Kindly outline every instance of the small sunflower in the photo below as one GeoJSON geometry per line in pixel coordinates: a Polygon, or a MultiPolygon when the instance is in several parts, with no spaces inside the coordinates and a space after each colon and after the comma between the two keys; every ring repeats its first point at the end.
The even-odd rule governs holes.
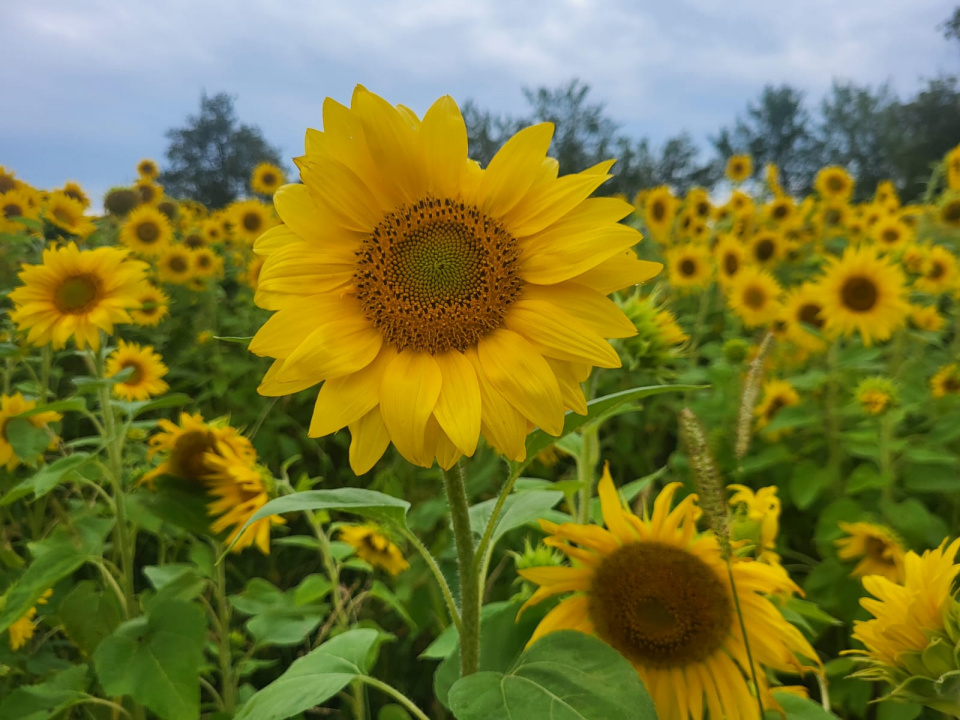
{"type": "Polygon", "coordinates": [[[855,182],[846,170],[838,166],[829,166],[823,168],[818,172],[814,184],[816,190],[825,201],[848,201],[852,195],[855,182]]]}
{"type": "Polygon", "coordinates": [[[84,209],[89,208],[91,201],[79,183],[70,181],[66,183],[64,187],[59,191],[80,203],[84,209]]]}
{"type": "Polygon", "coordinates": [[[260,163],[254,169],[251,176],[251,188],[255,193],[272,196],[285,182],[284,173],[282,169],[270,163],[260,163]]]}
{"type": "Polygon", "coordinates": [[[141,205],[130,213],[120,230],[120,241],[131,250],[144,256],[155,257],[163,253],[169,245],[173,237],[173,230],[168,218],[155,207],[150,205],[141,205]]]}
{"type": "Polygon", "coordinates": [[[749,178],[753,172],[753,165],[751,156],[747,155],[733,155],[728,160],[726,165],[725,174],[728,179],[735,183],[741,183],[749,178]]]}
{"type": "Polygon", "coordinates": [[[155,161],[151,159],[142,159],[137,166],[137,170],[139,177],[149,182],[151,182],[159,176],[159,168],[155,161]]]}
{"type": "Polygon", "coordinates": [[[644,224],[653,239],[657,242],[664,245],[668,243],[679,203],[668,186],[660,186],[651,190],[647,196],[643,209],[644,224]]]}
{"type": "Polygon", "coordinates": [[[535,567],[517,571],[522,577],[540,586],[521,610],[561,593],[574,592],[548,613],[535,630],[531,643],[551,632],[568,628],[594,635],[611,645],[633,664],[649,692],[660,720],[702,720],[706,710],[710,718],[739,717],[755,718],[757,701],[751,690],[751,675],[758,677],[760,700],[769,699],[767,669],[796,673],[819,666],[815,652],[797,628],[789,624],[768,596],[800,592],[780,565],[733,558],[725,563],[717,538],[711,533],[698,534],[696,496],[689,496],[670,509],[681,483],[671,483],[658,494],[649,517],[639,518],[623,506],[607,468],[598,486],[604,526],[540,522],[549,535],[544,544],[558,548],[578,564],[574,567],[535,567]],[[746,632],[746,643],[735,610],[735,586],[746,632]],[[747,660],[747,641],[755,667],[747,660]]]}
{"type": "MultiPolygon", "coordinates": [[[[36,401],[25,399],[20,392],[10,395],[0,395],[0,466],[4,466],[7,471],[12,471],[22,464],[34,462],[38,457],[19,458],[7,437],[6,425],[14,418],[22,413],[32,410],[37,406],[36,401]]],[[[58,421],[63,418],[60,413],[52,411],[46,411],[27,416],[24,420],[37,429],[46,429],[49,423],[58,421]]],[[[55,446],[57,442],[57,435],[50,430],[51,440],[50,446],[55,446]]]]}
{"type": "MultiPolygon", "coordinates": [[[[11,650],[16,651],[25,646],[28,641],[34,636],[36,627],[35,619],[37,614],[37,607],[31,607],[26,613],[10,625],[8,629],[8,643],[11,650]]],[[[54,591],[48,588],[37,601],[37,605],[45,605],[54,591]]]]}
{"type": "Polygon", "coordinates": [[[761,230],[752,237],[749,243],[748,255],[751,261],[762,267],[769,268],[776,267],[787,255],[787,241],[781,233],[771,230],[761,230]]]}
{"type": "MultiPolygon", "coordinates": [[[[753,411],[757,419],[757,429],[761,430],[771,423],[781,409],[788,407],[800,405],[801,399],[795,388],[787,381],[776,379],[770,379],[763,384],[761,401],[753,411]]],[[[771,439],[776,439],[777,432],[771,435],[771,439]]]]}
{"type": "Polygon", "coordinates": [[[773,200],[762,208],[763,217],[765,221],[775,227],[781,227],[793,220],[797,214],[797,208],[793,198],[785,195],[781,195],[773,200]]]}
{"type": "Polygon", "coordinates": [[[49,197],[43,212],[46,219],[56,227],[82,239],[86,238],[96,230],[96,226],[85,215],[85,208],[80,202],[61,192],[53,192],[49,197]]]}
{"type": "Polygon", "coordinates": [[[215,217],[211,217],[206,219],[203,223],[201,229],[201,233],[208,244],[215,244],[221,242],[225,239],[225,235],[219,219],[215,217]]]}
{"type": "Polygon", "coordinates": [[[780,182],[780,171],[778,165],[774,163],[768,163],[765,167],[765,179],[770,190],[775,197],[779,197],[785,194],[780,182]]]}
{"type": "Polygon", "coordinates": [[[776,542],[779,531],[779,520],[781,509],[781,501],[777,495],[778,491],[776,486],[762,487],[755,492],[750,488],[740,484],[732,484],[727,486],[728,491],[733,491],[728,500],[729,504],[735,511],[730,525],[732,540],[747,540],[754,546],[756,558],[761,562],[776,563],[781,559],[775,550],[776,542]]]}
{"type": "Polygon", "coordinates": [[[909,227],[897,216],[888,216],[875,224],[870,229],[870,237],[878,248],[885,252],[898,250],[913,242],[914,238],[914,231],[909,227]]]}
{"type": "Polygon", "coordinates": [[[943,198],[940,203],[937,216],[941,224],[950,229],[960,229],[960,193],[944,194],[943,198]]]}
{"type": "Polygon", "coordinates": [[[900,256],[900,261],[903,266],[909,273],[918,275],[923,273],[925,264],[929,254],[929,246],[913,244],[904,248],[900,256]]]}
{"type": "Polygon", "coordinates": [[[960,394],[960,366],[956,363],[952,363],[942,367],[931,379],[931,393],[934,398],[942,398],[948,395],[953,395],[960,394]]]}
{"type": "Polygon", "coordinates": [[[34,220],[39,217],[39,208],[32,205],[29,193],[19,187],[0,194],[0,233],[15,233],[22,232],[26,227],[18,221],[22,219],[34,220]]]}
{"type": "Polygon", "coordinates": [[[222,258],[209,248],[204,247],[197,250],[192,251],[191,255],[192,261],[192,273],[194,278],[205,279],[221,275],[223,271],[223,262],[222,258]]]}
{"type": "Polygon", "coordinates": [[[898,396],[895,386],[889,378],[879,376],[864,378],[858,385],[854,394],[865,413],[872,415],[881,415],[896,404],[898,400],[898,396]]]}
{"type": "Polygon", "coordinates": [[[113,393],[126,401],[143,401],[164,393],[170,388],[162,378],[169,370],[160,357],[151,346],[142,347],[136,343],[128,343],[121,339],[118,344],[117,349],[108,356],[106,362],[106,376],[111,377],[128,368],[134,369],[132,375],[126,379],[113,385],[113,393]]]}
{"type": "Polygon", "coordinates": [[[819,222],[825,234],[832,236],[838,235],[843,233],[851,216],[851,209],[849,205],[841,201],[830,201],[820,205],[818,211],[819,222]]]}
{"type": "Polygon", "coordinates": [[[208,246],[207,238],[204,235],[200,229],[192,229],[183,235],[183,245],[191,250],[197,250],[208,246]]]}
{"type": "Polygon", "coordinates": [[[892,182],[888,180],[884,180],[879,183],[876,190],[874,198],[874,202],[885,206],[891,209],[900,208],[900,200],[895,187],[892,182]]]}
{"type": "Polygon", "coordinates": [[[754,202],[750,195],[738,189],[733,191],[726,205],[734,215],[744,213],[753,214],[754,210],[754,202]]]}
{"type": "Polygon", "coordinates": [[[841,258],[830,257],[825,274],[818,284],[822,291],[822,313],[826,333],[848,336],[858,333],[868,347],[875,340],[886,341],[895,330],[903,326],[909,306],[906,297],[905,279],[899,267],[881,257],[871,248],[847,248],[841,258]]]}
{"type": "Polygon", "coordinates": [[[846,523],[842,521],[839,526],[848,536],[835,541],[838,558],[848,561],[860,560],[850,574],[855,577],[863,577],[871,575],[880,575],[895,583],[902,583],[904,578],[904,563],[905,551],[902,541],[893,530],[885,526],[867,522],[846,523]]]}
{"type": "Polygon", "coordinates": [[[139,196],[141,205],[157,205],[163,199],[163,187],[147,179],[141,178],[136,181],[135,189],[139,196]]]}
{"type": "Polygon", "coordinates": [[[137,309],[129,311],[133,322],[141,326],[156,326],[165,316],[169,315],[169,304],[170,298],[160,289],[149,283],[144,283],[138,290],[136,297],[141,306],[137,309]]]}
{"type": "Polygon", "coordinates": [[[780,298],[783,291],[776,279],[768,271],[748,265],[740,271],[729,285],[726,294],[731,309],[743,322],[746,327],[750,328],[768,325],[776,320],[781,312],[780,298]]]}
{"type": "Polygon", "coordinates": [[[353,547],[358,557],[371,565],[382,569],[395,576],[409,568],[409,564],[403,556],[400,550],[383,532],[378,526],[369,525],[346,525],[341,527],[339,533],[339,539],[353,547]]]}
{"type": "Polygon", "coordinates": [[[729,285],[742,269],[746,261],[746,249],[740,241],[731,235],[722,235],[715,246],[713,252],[718,279],[721,285],[729,285]]]}
{"type": "Polygon", "coordinates": [[[150,438],[148,455],[151,459],[157,455],[163,456],[162,463],[142,478],[141,483],[152,484],[153,480],[162,475],[169,475],[186,480],[201,482],[217,469],[210,466],[208,452],[215,450],[223,454],[228,447],[230,457],[236,456],[251,466],[255,464],[256,452],[249,440],[222,419],[207,423],[201,415],[181,412],[179,425],[165,419],[158,421],[159,432],[150,438]]]}
{"type": "Polygon", "coordinates": [[[940,245],[933,245],[927,252],[922,267],[922,276],[916,279],[914,286],[919,291],[937,295],[951,292],[955,290],[960,282],[960,270],[956,256],[946,248],[940,245]]]}
{"type": "Polygon", "coordinates": [[[147,268],[146,263],[128,259],[126,251],[108,247],[80,252],[74,243],[69,243],[66,247],[44,249],[41,265],[23,265],[19,277],[23,284],[8,295],[16,307],[9,315],[21,331],[28,331],[27,341],[34,345],[52,344],[55,349],[63,348],[69,338],[73,337],[79,350],[88,346],[95,350],[99,348],[101,330],[110,335],[115,324],[133,322],[128,311],[140,307],[136,297],[142,286],[147,268]]]}
{"type": "Polygon", "coordinates": [[[665,253],[665,258],[671,286],[680,290],[690,290],[706,287],[712,279],[713,269],[709,250],[704,245],[691,243],[672,248],[665,253]]]}
{"type": "Polygon", "coordinates": [[[254,199],[241,202],[235,203],[229,207],[229,219],[232,223],[236,235],[249,243],[255,240],[266,231],[277,224],[270,206],[254,199]]]}
{"type": "Polygon", "coordinates": [[[2,166],[0,166],[0,194],[18,189],[21,183],[16,177],[15,172],[6,169],[2,166]]]}
{"type": "Polygon", "coordinates": [[[805,283],[788,292],[784,300],[782,318],[785,324],[785,333],[787,338],[800,348],[812,353],[822,352],[827,347],[826,343],[818,334],[824,327],[822,312],[823,307],[820,288],[812,283],[805,283]]]}
{"type": "Polygon", "coordinates": [[[173,225],[177,221],[179,213],[179,203],[175,200],[168,197],[164,197],[156,205],[157,210],[165,216],[173,225]]]}
{"type": "Polygon", "coordinates": [[[180,245],[171,245],[161,254],[158,260],[158,271],[159,279],[163,282],[174,284],[187,284],[193,276],[192,251],[180,245]]]}
{"type": "Polygon", "coordinates": [[[688,192],[684,200],[684,209],[689,210],[694,217],[702,221],[708,220],[712,214],[712,204],[710,200],[708,192],[703,188],[699,187],[693,187],[688,192]]]}
{"type": "Polygon", "coordinates": [[[915,305],[910,305],[909,316],[910,321],[916,328],[931,332],[938,332],[942,330],[946,324],[946,320],[939,312],[936,305],[915,305]]]}
{"type": "Polygon", "coordinates": [[[948,188],[955,191],[960,190],[960,144],[949,152],[945,158],[945,162],[948,188]]]}

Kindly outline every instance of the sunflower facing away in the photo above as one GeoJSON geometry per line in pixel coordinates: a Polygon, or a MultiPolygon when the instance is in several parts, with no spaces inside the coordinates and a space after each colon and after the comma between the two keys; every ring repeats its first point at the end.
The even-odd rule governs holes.
{"type": "Polygon", "coordinates": [[[96,230],[96,226],[85,215],[85,208],[79,201],[61,192],[55,192],[50,195],[44,210],[44,215],[49,222],[58,228],[82,239],[86,238],[96,230]]]}
{"type": "Polygon", "coordinates": [[[297,159],[303,184],[283,186],[273,198],[284,224],[259,237],[254,250],[265,258],[256,294],[257,305],[275,311],[250,344],[251,352],[276,359],[258,390],[266,396],[281,396],[322,383],[308,434],[316,438],[349,426],[352,437],[349,462],[357,474],[369,470],[392,442],[407,460],[429,468],[436,456],[444,469],[474,452],[480,434],[510,459],[525,457],[525,438],[532,425],[558,435],[566,409],[587,410],[580,384],[594,367],[619,367],[620,359],[604,338],[632,336],[634,329],[622,311],[604,295],[651,278],[662,266],[637,259],[630,249],[642,238],[636,230],[618,223],[633,207],[616,198],[587,198],[607,178],[612,162],[559,178],[557,162],[546,156],[554,128],[549,122],[524,129],[508,141],[484,170],[468,159],[466,128],[452,98],[441,97],[421,119],[358,86],[349,109],[328,98],[324,105],[324,132],[308,130],[305,156],[297,159]]]}
{"type": "Polygon", "coordinates": [[[173,230],[168,218],[155,207],[150,205],[140,205],[129,214],[120,231],[120,241],[131,250],[143,256],[155,257],[161,254],[169,245],[173,237],[173,230]]]}
{"type": "Polygon", "coordinates": [[[340,528],[339,539],[353,547],[358,557],[373,566],[381,568],[395,576],[409,568],[409,564],[399,549],[380,528],[374,525],[347,525],[340,528]]]}
{"type": "Polygon", "coordinates": [[[851,576],[862,577],[873,575],[880,575],[895,583],[903,583],[905,550],[899,537],[888,527],[867,522],[846,523],[842,521],[838,526],[848,535],[836,541],[838,558],[848,561],[860,560],[851,572],[851,576]]]}
{"type": "Polygon", "coordinates": [[[72,336],[80,350],[88,346],[95,350],[99,348],[101,330],[110,335],[115,324],[133,322],[128,311],[139,307],[137,296],[142,288],[147,265],[140,261],[128,259],[126,250],[106,247],[81,252],[73,242],[64,247],[44,249],[41,265],[24,265],[18,276],[24,284],[9,294],[16,307],[10,315],[20,331],[28,331],[27,341],[34,345],[52,344],[57,349],[63,348],[72,336]]]}
{"type": "Polygon", "coordinates": [[[251,189],[256,193],[264,195],[273,195],[279,187],[285,183],[285,179],[283,171],[278,167],[270,163],[260,163],[254,168],[251,178],[251,189]]]}
{"type": "Polygon", "coordinates": [[[765,668],[795,673],[819,664],[814,650],[799,631],[787,622],[767,596],[779,593],[789,595],[800,591],[779,565],[732,558],[729,573],[716,536],[696,531],[696,496],[689,496],[669,509],[680,483],[670,483],[658,494],[649,517],[639,518],[623,506],[607,469],[598,485],[604,526],[540,522],[549,536],[544,542],[563,551],[576,565],[572,567],[538,567],[518,571],[524,578],[540,586],[522,610],[558,593],[575,592],[545,615],[530,642],[556,630],[569,629],[594,634],[615,648],[634,665],[651,695],[660,720],[701,720],[707,710],[710,718],[757,718],[757,702],[751,691],[751,672],[740,624],[735,613],[730,575],[735,583],[762,697],[768,697],[765,668]]]}
{"type": "Polygon", "coordinates": [[[106,376],[111,377],[128,368],[132,368],[132,376],[113,385],[113,393],[123,399],[130,401],[142,401],[164,393],[170,388],[162,378],[169,370],[160,357],[151,346],[142,347],[136,343],[128,343],[121,339],[118,344],[117,349],[108,356],[106,362],[106,376]]]}
{"type": "MultiPolygon", "coordinates": [[[[17,468],[20,464],[25,462],[30,463],[37,459],[36,457],[19,458],[7,436],[7,424],[19,414],[34,409],[37,405],[36,401],[26,399],[18,392],[12,395],[0,395],[0,465],[11,471],[17,468]]],[[[35,428],[46,428],[49,423],[58,421],[63,417],[60,413],[53,411],[46,411],[31,415],[23,419],[35,428]]],[[[50,446],[55,446],[57,442],[57,435],[50,430],[51,440],[50,446]]]]}

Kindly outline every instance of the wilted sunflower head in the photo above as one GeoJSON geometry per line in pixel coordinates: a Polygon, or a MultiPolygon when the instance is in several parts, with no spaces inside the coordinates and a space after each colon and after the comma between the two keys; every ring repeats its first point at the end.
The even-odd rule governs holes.
{"type": "Polygon", "coordinates": [[[140,204],[140,198],[139,194],[135,189],[129,188],[112,188],[107,194],[104,199],[104,207],[109,213],[118,217],[124,217],[131,211],[140,204]]]}

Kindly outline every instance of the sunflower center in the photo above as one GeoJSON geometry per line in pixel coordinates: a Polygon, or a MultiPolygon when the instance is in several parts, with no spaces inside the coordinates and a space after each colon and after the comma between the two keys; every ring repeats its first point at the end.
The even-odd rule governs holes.
{"type": "Polygon", "coordinates": [[[23,215],[23,209],[19,204],[11,202],[3,206],[2,211],[5,218],[19,217],[23,215]]]}
{"type": "Polygon", "coordinates": [[[778,396],[771,401],[766,411],[765,416],[766,420],[769,421],[773,419],[778,412],[786,406],[786,402],[783,398],[778,396]]]}
{"type": "Polygon", "coordinates": [[[398,351],[410,348],[419,352],[441,353],[451,349],[463,350],[475,345],[485,335],[500,326],[507,309],[517,298],[523,283],[519,275],[517,242],[500,224],[474,207],[449,199],[426,198],[413,205],[403,206],[387,216],[364,241],[359,252],[355,277],[358,297],[369,320],[398,351]]]}
{"type": "Polygon", "coordinates": [[[789,213],[789,209],[787,205],[783,204],[779,204],[774,207],[772,212],[772,216],[774,219],[781,220],[786,217],[789,213]]]}
{"type": "Polygon", "coordinates": [[[666,209],[662,201],[656,200],[652,205],[651,210],[651,214],[653,218],[656,222],[661,222],[664,218],[666,214],[666,209]]]}
{"type": "Polygon", "coordinates": [[[696,206],[696,211],[697,215],[704,218],[709,216],[710,208],[710,204],[706,201],[699,201],[696,206]]]}
{"type": "Polygon", "coordinates": [[[247,213],[243,216],[242,221],[243,226],[246,231],[251,232],[257,231],[262,225],[262,219],[258,213],[250,212],[252,213],[247,213]]]}
{"type": "Polygon", "coordinates": [[[883,231],[881,235],[882,241],[886,243],[891,245],[896,244],[899,240],[900,235],[898,231],[892,228],[888,228],[883,231]]]}
{"type": "Polygon", "coordinates": [[[143,380],[144,374],[144,370],[142,366],[138,361],[132,360],[126,360],[121,363],[121,369],[133,368],[133,372],[130,377],[123,381],[123,385],[138,385],[143,380]]]}
{"type": "Polygon", "coordinates": [[[775,244],[770,238],[766,238],[759,241],[755,247],[755,256],[758,261],[764,262],[770,259],[773,255],[775,251],[775,244]]]}
{"type": "Polygon", "coordinates": [[[834,193],[838,193],[844,190],[845,186],[844,180],[839,175],[831,175],[827,180],[826,184],[829,190],[834,193]]]}
{"type": "Polygon", "coordinates": [[[681,274],[687,277],[691,277],[695,275],[697,270],[697,266],[695,262],[688,258],[681,261],[679,268],[681,274]]]}
{"type": "Polygon", "coordinates": [[[960,201],[949,203],[944,207],[942,213],[942,219],[947,222],[952,223],[960,222],[960,201]]]}
{"type": "Polygon", "coordinates": [[[826,224],[832,226],[839,224],[841,217],[841,212],[836,209],[829,209],[824,215],[824,219],[826,224]]]}
{"type": "Polygon", "coordinates": [[[385,537],[382,536],[377,533],[369,533],[363,537],[362,542],[368,549],[375,553],[384,553],[388,547],[388,542],[385,537]]]}
{"type": "Polygon", "coordinates": [[[945,379],[943,383],[943,387],[946,392],[951,393],[955,393],[960,392],[960,379],[954,376],[950,376],[945,379]]]}
{"type": "Polygon", "coordinates": [[[151,299],[143,301],[143,306],[137,311],[142,314],[149,317],[153,315],[158,312],[159,308],[159,303],[151,299]]]}
{"type": "Polygon", "coordinates": [[[150,203],[155,197],[156,193],[154,187],[148,184],[138,186],[138,190],[143,203],[150,203]]]}
{"type": "Polygon", "coordinates": [[[799,308],[798,317],[801,323],[812,326],[818,329],[822,328],[824,324],[823,320],[820,316],[821,306],[814,303],[806,303],[799,308]]]}
{"type": "Polygon", "coordinates": [[[205,254],[200,254],[202,255],[197,256],[196,261],[197,266],[202,269],[206,269],[210,267],[211,264],[211,260],[209,256],[205,254]]]}
{"type": "Polygon", "coordinates": [[[878,293],[876,285],[871,279],[860,276],[855,276],[848,279],[844,284],[841,293],[843,302],[846,307],[856,312],[868,312],[876,305],[878,298],[878,293]]]}
{"type": "Polygon", "coordinates": [[[69,277],[59,284],[54,293],[54,302],[61,313],[78,315],[91,311],[96,305],[100,296],[101,286],[101,280],[93,274],[83,274],[69,277]]]}
{"type": "Polygon", "coordinates": [[[207,466],[203,457],[206,452],[215,448],[216,438],[212,433],[201,430],[185,432],[177,439],[170,453],[169,460],[170,474],[184,479],[195,480],[201,480],[207,472],[207,466]]]}
{"type": "Polygon", "coordinates": [[[68,188],[63,191],[65,195],[76,201],[83,203],[85,198],[77,190],[72,188],[68,188]]]}
{"type": "Polygon", "coordinates": [[[136,231],[137,238],[142,242],[147,244],[151,244],[157,241],[160,236],[160,228],[152,221],[146,221],[138,224],[136,231]]]}
{"type": "Polygon", "coordinates": [[[276,183],[277,179],[275,175],[270,172],[265,172],[261,177],[261,181],[266,185],[272,185],[276,183]]]}
{"type": "Polygon", "coordinates": [[[743,301],[746,306],[752,309],[757,310],[762,309],[766,303],[766,294],[760,287],[752,286],[746,289],[743,296],[743,301]]]}
{"type": "Polygon", "coordinates": [[[596,572],[589,594],[589,613],[599,636],[636,664],[662,668],[681,667],[704,660],[721,647],[731,628],[732,605],[725,587],[706,562],[690,552],[658,542],[642,542],[623,546],[603,560],[596,572]]]}
{"type": "Polygon", "coordinates": [[[927,277],[931,279],[938,279],[942,277],[945,272],[945,268],[943,264],[938,261],[934,261],[931,266],[930,270],[927,277]]]}
{"type": "Polygon", "coordinates": [[[735,275],[739,269],[739,260],[735,253],[731,252],[725,255],[723,259],[723,265],[726,275],[731,276],[735,275]]]}
{"type": "Polygon", "coordinates": [[[17,182],[13,176],[0,172],[0,194],[5,193],[16,188],[17,186],[17,182]]]}
{"type": "Polygon", "coordinates": [[[203,237],[196,233],[190,233],[184,240],[184,244],[188,247],[192,249],[196,249],[204,246],[204,242],[203,237]]]}

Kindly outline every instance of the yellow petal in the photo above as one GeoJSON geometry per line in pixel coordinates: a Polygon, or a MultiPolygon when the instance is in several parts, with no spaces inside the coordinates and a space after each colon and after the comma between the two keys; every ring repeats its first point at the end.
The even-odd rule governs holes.
{"type": "Polygon", "coordinates": [[[381,383],[381,413],[391,439],[398,450],[409,462],[429,468],[433,462],[433,455],[425,453],[425,436],[427,423],[435,408],[441,389],[443,379],[439,364],[430,354],[406,350],[397,355],[384,370],[381,383]]]}
{"type": "Polygon", "coordinates": [[[279,397],[293,394],[319,383],[322,379],[314,379],[310,377],[305,377],[296,381],[280,383],[276,380],[276,376],[283,364],[283,359],[277,359],[268,370],[257,389],[258,394],[269,397],[279,397]]]}
{"type": "Polygon", "coordinates": [[[483,212],[495,218],[501,217],[518,203],[530,188],[540,172],[542,163],[550,144],[554,127],[552,123],[541,123],[522,130],[509,139],[493,158],[485,170],[478,190],[480,207],[483,212]]]}
{"type": "Polygon", "coordinates": [[[640,242],[642,236],[636,229],[625,225],[611,224],[596,226],[578,226],[571,228],[557,226],[521,244],[521,276],[529,282],[545,285],[558,283],[575,277],[595,267],[604,261],[640,242]]]}
{"type": "Polygon", "coordinates": [[[248,346],[249,351],[257,355],[278,358],[286,358],[312,333],[318,328],[318,318],[328,317],[340,308],[340,301],[334,297],[322,295],[299,299],[298,307],[281,309],[277,311],[262,325],[248,346]]]}
{"type": "Polygon", "coordinates": [[[588,615],[588,598],[584,595],[576,595],[563,601],[549,612],[539,624],[534,632],[528,645],[533,643],[541,637],[553,631],[572,628],[588,615]]]}
{"type": "Polygon", "coordinates": [[[605,462],[603,473],[598,486],[598,492],[601,503],[601,510],[605,525],[621,543],[627,544],[635,541],[636,537],[623,517],[625,512],[620,497],[612,480],[609,470],[609,462],[605,462]]]}
{"type": "Polygon", "coordinates": [[[583,323],[551,303],[537,300],[521,300],[514,303],[508,311],[504,321],[506,327],[522,336],[536,347],[543,355],[573,362],[584,362],[600,367],[613,368],[620,367],[621,363],[616,351],[600,336],[583,323]]]}
{"type": "Polygon", "coordinates": [[[351,442],[349,450],[349,462],[355,474],[360,475],[365,473],[372,468],[381,457],[390,443],[390,436],[383,422],[378,408],[374,408],[357,422],[350,424],[351,442]]]}
{"type": "Polygon", "coordinates": [[[343,427],[357,421],[380,403],[380,389],[382,376],[386,367],[397,354],[392,347],[384,346],[375,360],[362,370],[339,378],[335,378],[325,381],[319,391],[308,433],[309,437],[321,437],[337,431],[343,427]]]}
{"type": "Polygon", "coordinates": [[[469,349],[466,354],[476,372],[480,391],[482,413],[481,424],[481,432],[493,448],[510,460],[519,462],[524,460],[526,456],[525,440],[528,433],[528,422],[493,386],[484,374],[476,349],[469,349]]]}
{"type": "Polygon", "coordinates": [[[581,385],[570,363],[545,356],[545,358],[556,376],[561,392],[561,396],[565,407],[580,415],[586,415],[588,411],[588,405],[581,385]]]}
{"type": "Polygon", "coordinates": [[[663,264],[638,259],[632,250],[627,250],[572,278],[571,282],[589,287],[603,295],[608,295],[613,292],[633,286],[651,279],[661,272],[663,268],[663,264]]]}
{"type": "Polygon", "coordinates": [[[337,219],[337,223],[348,230],[360,233],[370,233],[382,219],[384,212],[374,195],[352,169],[341,163],[332,159],[315,161],[310,167],[301,169],[301,176],[316,205],[337,219]]]}
{"type": "Polygon", "coordinates": [[[473,366],[463,353],[455,350],[433,356],[441,370],[443,379],[440,393],[434,412],[437,421],[449,439],[463,454],[470,456],[474,454],[479,436],[481,424],[481,400],[478,380],[473,366]]]}
{"type": "Polygon", "coordinates": [[[440,98],[430,107],[424,116],[420,133],[428,177],[429,191],[438,197],[455,198],[459,190],[461,176],[464,174],[467,160],[468,142],[466,128],[459,109],[453,99],[448,95],[440,98]]]}
{"type": "Polygon", "coordinates": [[[338,318],[322,324],[305,339],[289,356],[277,376],[278,381],[287,382],[305,376],[319,377],[326,379],[343,376],[366,367],[375,359],[382,345],[382,337],[363,315],[357,314],[338,318]]]}
{"type": "Polygon", "coordinates": [[[635,326],[617,304],[597,291],[573,281],[568,281],[555,285],[540,285],[528,284],[524,286],[522,298],[547,302],[557,306],[586,324],[595,332],[606,338],[618,338],[631,337],[637,333],[635,326]]]}

